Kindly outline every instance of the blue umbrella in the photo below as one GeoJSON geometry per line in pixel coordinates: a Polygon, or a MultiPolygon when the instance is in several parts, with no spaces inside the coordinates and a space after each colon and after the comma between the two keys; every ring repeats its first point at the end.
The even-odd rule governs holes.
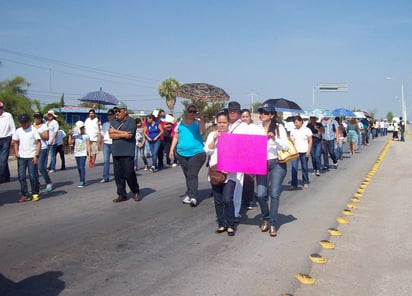
{"type": "Polygon", "coordinates": [[[307,116],[320,118],[323,117],[324,111],[325,110],[319,109],[307,109],[309,110],[305,110],[304,114],[307,116]]]}
{"type": "Polygon", "coordinates": [[[80,99],[80,101],[85,102],[90,102],[99,104],[104,105],[116,105],[120,102],[119,101],[116,97],[106,92],[102,91],[101,87],[99,91],[89,92],[87,95],[80,99]]]}
{"type": "Polygon", "coordinates": [[[356,117],[354,113],[351,111],[347,109],[343,108],[337,108],[339,109],[334,109],[332,112],[333,115],[341,117],[356,117]]]}

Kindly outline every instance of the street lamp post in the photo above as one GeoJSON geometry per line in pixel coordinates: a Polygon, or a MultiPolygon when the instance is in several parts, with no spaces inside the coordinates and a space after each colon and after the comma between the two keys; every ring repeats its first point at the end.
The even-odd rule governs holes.
{"type": "MultiPolygon", "coordinates": [[[[404,121],[407,122],[407,115],[405,102],[404,95],[404,84],[405,83],[401,82],[401,102],[402,112],[402,116],[404,121]]],[[[391,80],[395,80],[391,77],[387,77],[386,79],[391,80]]]]}

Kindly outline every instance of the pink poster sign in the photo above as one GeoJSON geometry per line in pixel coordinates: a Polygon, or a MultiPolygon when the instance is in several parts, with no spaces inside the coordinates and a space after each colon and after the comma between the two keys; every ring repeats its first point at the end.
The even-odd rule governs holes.
{"type": "Polygon", "coordinates": [[[226,172],[242,172],[252,174],[267,174],[267,136],[259,135],[234,134],[230,133],[223,133],[219,136],[218,147],[218,162],[217,169],[226,172]]]}

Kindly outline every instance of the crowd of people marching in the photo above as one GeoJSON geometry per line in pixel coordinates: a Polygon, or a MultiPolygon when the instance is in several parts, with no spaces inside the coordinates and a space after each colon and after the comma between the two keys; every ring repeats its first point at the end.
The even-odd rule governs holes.
{"type": "MultiPolygon", "coordinates": [[[[221,135],[225,133],[249,135],[258,135],[267,137],[267,173],[258,175],[253,175],[241,172],[218,172],[225,177],[218,182],[210,179],[216,214],[217,225],[216,234],[225,232],[230,236],[235,236],[236,225],[239,221],[241,209],[250,209],[256,199],[262,214],[261,232],[268,232],[271,237],[277,236],[279,201],[282,185],[287,174],[287,164],[278,160],[278,152],[289,148],[291,140],[300,156],[291,161],[291,180],[289,190],[298,190],[300,183],[304,190],[309,188],[310,181],[309,160],[312,166],[312,176],[318,177],[332,168],[338,168],[339,161],[343,159],[343,146],[347,141],[351,157],[375,137],[387,135],[387,123],[383,120],[344,118],[336,117],[326,114],[322,116],[310,116],[307,122],[299,115],[292,118],[293,125],[278,122],[276,108],[268,103],[258,107],[259,119],[257,124],[253,123],[249,109],[242,109],[238,102],[232,101],[216,115],[210,131],[206,136],[206,124],[202,112],[194,105],[188,106],[179,122],[162,110],[157,110],[144,119],[133,119],[128,114],[126,105],[122,103],[107,111],[108,121],[102,124],[97,117],[93,109],[89,110],[89,116],[84,122],[78,121],[73,128],[68,131],[68,144],[73,146],[79,178],[78,188],[86,186],[86,164],[93,169],[98,151],[102,148],[104,162],[101,183],[110,182],[110,166],[112,158],[114,177],[118,196],[112,202],[122,202],[127,200],[126,182],[136,202],[142,200],[136,174],[141,162],[141,169],[154,173],[166,166],[175,167],[179,164],[185,178],[186,191],[182,203],[195,207],[198,203],[198,173],[204,165],[215,169],[218,162],[218,143],[221,135]],[[301,180],[299,180],[299,164],[301,168],[301,180]]],[[[11,144],[16,154],[21,194],[18,202],[38,201],[40,189],[39,172],[44,180],[46,192],[53,190],[53,183],[50,176],[56,169],[56,157],[60,154],[62,171],[65,167],[63,140],[66,135],[59,127],[56,114],[51,109],[47,114],[47,121],[40,112],[18,115],[19,127],[15,127],[12,116],[3,110],[4,104],[0,101],[0,183],[10,182],[10,175],[7,159],[11,144]],[[26,181],[27,173],[30,184],[30,190],[26,181]]],[[[404,142],[405,124],[401,117],[400,122],[395,124],[393,136],[404,142]]]]}

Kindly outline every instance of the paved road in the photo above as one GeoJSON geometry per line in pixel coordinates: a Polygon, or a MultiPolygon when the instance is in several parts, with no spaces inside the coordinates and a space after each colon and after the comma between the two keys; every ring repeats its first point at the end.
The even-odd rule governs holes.
{"type": "MultiPolygon", "coordinates": [[[[102,165],[87,170],[88,186],[82,189],[77,188],[78,177],[73,160],[69,161],[68,170],[52,173],[55,188],[51,193],[41,195],[42,201],[35,203],[18,204],[19,186],[16,179],[0,186],[0,294],[19,295],[104,295],[280,295],[284,293],[308,295],[323,295],[315,292],[306,293],[294,276],[297,272],[316,273],[307,255],[322,252],[318,242],[323,239],[329,239],[328,228],[337,226],[336,218],[375,162],[389,138],[379,138],[353,158],[346,158],[340,163],[339,168],[316,178],[311,176],[312,184],[308,190],[292,192],[283,191],[280,204],[281,224],[277,238],[270,238],[267,233],[260,233],[258,226],[260,222],[259,208],[254,208],[243,217],[235,237],[230,238],[225,234],[216,235],[213,202],[209,197],[210,187],[206,180],[206,169],[201,172],[200,192],[201,202],[196,209],[182,204],[180,195],[184,192],[184,182],[180,168],[169,168],[154,174],[139,171],[138,177],[144,198],[142,202],[137,203],[132,200],[119,204],[114,204],[110,201],[116,196],[114,183],[99,184],[102,165]]],[[[393,161],[394,154],[392,145],[384,162],[393,161]]],[[[386,189],[391,185],[382,180],[378,183],[386,189]]],[[[317,279],[315,285],[309,288],[315,288],[321,280],[317,279]]],[[[392,144],[411,145],[407,142],[392,144]]],[[[326,265],[332,265],[332,258],[326,265]]]]}

